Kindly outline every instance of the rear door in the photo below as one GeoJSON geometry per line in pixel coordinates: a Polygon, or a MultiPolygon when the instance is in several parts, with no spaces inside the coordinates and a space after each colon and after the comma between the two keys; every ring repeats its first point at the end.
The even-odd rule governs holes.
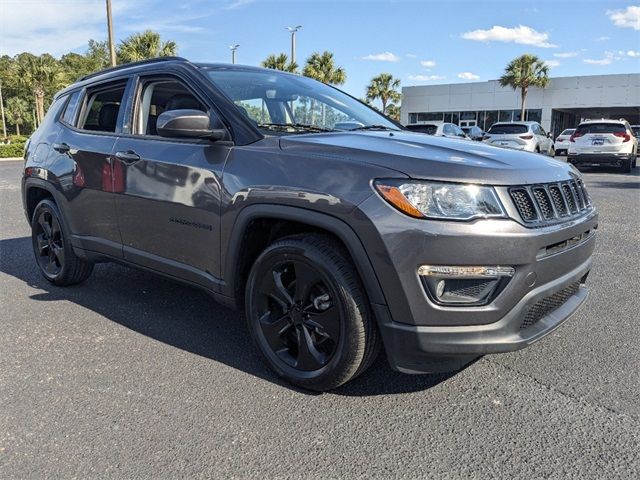
{"type": "Polygon", "coordinates": [[[121,180],[117,189],[117,209],[125,259],[138,264],[214,289],[220,275],[219,229],[220,219],[221,177],[224,165],[232,146],[230,142],[212,142],[208,140],[166,138],[159,136],[156,130],[157,117],[166,110],[193,109],[207,111],[209,107],[204,97],[180,78],[164,75],[140,76],[136,81],[131,118],[131,133],[118,139],[114,148],[114,168],[121,180]]]}
{"type": "Polygon", "coordinates": [[[576,153],[581,154],[607,154],[616,153],[620,151],[625,141],[629,141],[630,137],[623,123],[609,122],[593,122],[579,125],[573,136],[573,140],[576,153]]]}
{"type": "Polygon", "coordinates": [[[53,146],[56,157],[51,163],[51,172],[57,176],[67,203],[65,210],[65,218],[69,222],[75,244],[85,249],[104,253],[116,257],[122,257],[122,247],[115,207],[111,153],[117,137],[122,132],[123,103],[128,85],[127,78],[90,87],[70,99],[68,106],[60,120],[63,126],[53,146]],[[72,108],[71,100],[78,102],[78,106],[72,108]]]}

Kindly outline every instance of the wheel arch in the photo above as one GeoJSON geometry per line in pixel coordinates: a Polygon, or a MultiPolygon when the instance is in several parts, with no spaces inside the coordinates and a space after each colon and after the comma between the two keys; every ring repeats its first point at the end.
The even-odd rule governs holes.
{"type": "Polygon", "coordinates": [[[345,222],[335,217],[308,209],[279,205],[260,204],[246,207],[237,216],[227,242],[223,244],[222,257],[225,261],[223,268],[223,274],[228,295],[234,297],[238,306],[243,305],[244,289],[249,270],[260,252],[268,245],[279,238],[298,233],[317,233],[328,234],[340,242],[349,254],[359,275],[371,303],[385,305],[386,301],[376,274],[362,243],[353,229],[345,222]],[[226,252],[223,245],[227,245],[226,252]]]}

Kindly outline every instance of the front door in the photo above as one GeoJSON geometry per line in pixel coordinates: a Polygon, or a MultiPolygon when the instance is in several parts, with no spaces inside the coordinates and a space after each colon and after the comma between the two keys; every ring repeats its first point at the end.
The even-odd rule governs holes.
{"type": "Polygon", "coordinates": [[[149,77],[141,80],[135,97],[134,116],[132,123],[132,135],[120,138],[115,142],[113,159],[116,182],[116,205],[123,244],[124,259],[213,289],[217,287],[220,274],[220,177],[231,147],[229,143],[213,143],[207,140],[192,140],[170,139],[158,136],[155,126],[156,119],[163,111],[182,109],[207,109],[204,103],[198,98],[179,80],[149,77]]]}

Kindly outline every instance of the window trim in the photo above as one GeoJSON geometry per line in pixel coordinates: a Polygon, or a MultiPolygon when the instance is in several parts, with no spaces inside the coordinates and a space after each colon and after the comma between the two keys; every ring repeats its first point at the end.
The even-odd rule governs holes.
{"type": "Polygon", "coordinates": [[[79,112],[82,108],[82,102],[84,102],[84,89],[77,89],[68,92],[61,96],[65,97],[63,109],[62,107],[58,113],[56,120],[66,126],[70,127],[74,127],[77,121],[79,112]],[[75,93],[79,95],[78,101],[75,106],[75,110],[71,122],[64,121],[64,117],[72,97],[75,93]]]}

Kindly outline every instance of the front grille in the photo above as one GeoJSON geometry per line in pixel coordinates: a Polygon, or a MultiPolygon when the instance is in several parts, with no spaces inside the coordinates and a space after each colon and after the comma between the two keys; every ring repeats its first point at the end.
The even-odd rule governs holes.
{"type": "Polygon", "coordinates": [[[525,329],[535,324],[541,319],[561,306],[572,296],[576,294],[580,286],[580,281],[578,281],[539,301],[529,308],[519,329],[525,329]]]}
{"type": "Polygon", "coordinates": [[[520,216],[524,222],[539,226],[555,222],[564,217],[581,215],[591,208],[591,202],[581,179],[562,182],[537,185],[513,187],[509,189],[509,193],[520,216]]]}

